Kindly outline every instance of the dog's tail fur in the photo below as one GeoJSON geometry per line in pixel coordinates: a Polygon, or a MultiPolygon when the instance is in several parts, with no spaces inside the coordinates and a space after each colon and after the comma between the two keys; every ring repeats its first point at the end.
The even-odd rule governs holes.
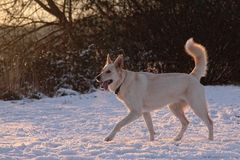
{"type": "Polygon", "coordinates": [[[198,43],[194,42],[193,38],[189,38],[191,39],[188,39],[185,45],[185,51],[192,57],[193,57],[195,63],[195,67],[190,74],[194,76],[199,80],[206,75],[207,69],[207,64],[208,62],[207,57],[207,53],[205,47],[198,43]]]}

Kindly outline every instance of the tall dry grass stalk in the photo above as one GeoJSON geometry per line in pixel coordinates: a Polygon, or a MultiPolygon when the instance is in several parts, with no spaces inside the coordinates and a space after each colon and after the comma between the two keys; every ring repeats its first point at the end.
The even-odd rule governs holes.
{"type": "Polygon", "coordinates": [[[6,60],[3,64],[2,68],[3,68],[0,78],[0,88],[1,90],[0,97],[2,97],[4,100],[6,96],[15,97],[20,97],[21,83],[21,76],[23,72],[22,67],[21,67],[19,59],[15,59],[14,61],[10,60],[6,60]]]}

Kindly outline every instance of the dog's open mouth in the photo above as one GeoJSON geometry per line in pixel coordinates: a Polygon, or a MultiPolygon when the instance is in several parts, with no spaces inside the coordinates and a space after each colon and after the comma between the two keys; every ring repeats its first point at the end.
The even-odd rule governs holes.
{"type": "Polygon", "coordinates": [[[106,90],[108,90],[108,85],[109,85],[114,81],[110,79],[110,80],[105,81],[101,83],[100,87],[106,90]]]}

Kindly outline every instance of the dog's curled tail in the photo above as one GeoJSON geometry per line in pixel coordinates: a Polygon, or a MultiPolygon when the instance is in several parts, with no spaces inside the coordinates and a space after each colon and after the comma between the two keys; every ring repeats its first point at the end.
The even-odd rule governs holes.
{"type": "Polygon", "coordinates": [[[194,76],[199,80],[206,75],[207,69],[207,62],[208,64],[207,56],[207,52],[204,46],[195,42],[194,42],[193,38],[189,38],[191,39],[188,39],[185,45],[185,51],[192,57],[193,57],[195,63],[195,67],[190,74],[194,76]]]}

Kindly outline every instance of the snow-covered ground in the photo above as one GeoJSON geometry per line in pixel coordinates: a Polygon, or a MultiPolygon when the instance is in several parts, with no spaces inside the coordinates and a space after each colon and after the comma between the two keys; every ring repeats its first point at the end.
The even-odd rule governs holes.
{"type": "Polygon", "coordinates": [[[228,86],[207,86],[206,89],[209,105],[210,114],[214,122],[215,141],[211,141],[207,140],[208,131],[205,125],[189,110],[187,116],[190,121],[189,127],[183,139],[179,142],[175,142],[171,139],[176,135],[180,125],[179,121],[169,111],[167,107],[153,113],[154,126],[157,133],[154,142],[148,141],[148,131],[142,118],[123,128],[118,134],[112,142],[104,142],[103,140],[119,120],[127,114],[127,109],[119,102],[115,99],[114,95],[107,92],[99,91],[89,94],[74,96],[68,96],[56,98],[46,98],[38,100],[5,101],[0,101],[0,160],[4,159],[8,160],[17,159],[30,160],[28,159],[47,160],[53,160],[57,159],[70,160],[93,159],[176,159],[240,159],[240,87],[228,86]]]}

